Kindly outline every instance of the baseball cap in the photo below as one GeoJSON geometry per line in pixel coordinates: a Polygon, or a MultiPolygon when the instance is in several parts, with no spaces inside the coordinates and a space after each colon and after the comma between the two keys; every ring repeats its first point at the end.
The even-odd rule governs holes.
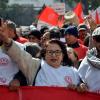
{"type": "Polygon", "coordinates": [[[95,29],[92,34],[93,39],[97,41],[95,42],[99,42],[100,44],[100,27],[99,27],[95,29]]]}
{"type": "Polygon", "coordinates": [[[87,26],[84,24],[79,24],[78,27],[78,31],[85,30],[87,30],[87,26]]]}
{"type": "Polygon", "coordinates": [[[100,34],[100,27],[97,28],[93,31],[92,36],[99,36],[100,34]]]}

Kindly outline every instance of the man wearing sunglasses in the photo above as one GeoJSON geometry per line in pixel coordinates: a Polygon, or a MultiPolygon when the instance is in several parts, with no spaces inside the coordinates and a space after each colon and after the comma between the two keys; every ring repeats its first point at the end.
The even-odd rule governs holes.
{"type": "Polygon", "coordinates": [[[99,78],[100,74],[100,27],[99,27],[95,29],[92,34],[93,43],[94,47],[90,50],[88,51],[87,56],[83,59],[82,63],[81,63],[79,68],[78,71],[82,79],[83,83],[80,85],[82,89],[83,84],[84,82],[84,86],[88,87],[86,88],[85,89],[92,92],[100,93],[100,76],[99,78]]]}

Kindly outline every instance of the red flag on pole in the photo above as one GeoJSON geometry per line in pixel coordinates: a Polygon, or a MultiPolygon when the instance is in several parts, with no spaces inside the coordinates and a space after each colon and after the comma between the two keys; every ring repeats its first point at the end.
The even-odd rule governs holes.
{"type": "Polygon", "coordinates": [[[83,11],[81,2],[79,2],[74,9],[74,11],[78,17],[79,18],[79,22],[82,23],[83,23],[84,19],[83,15],[83,11]]]}
{"type": "Polygon", "coordinates": [[[58,20],[59,16],[57,12],[53,11],[55,10],[50,7],[46,6],[40,14],[39,16],[39,20],[43,21],[49,24],[56,26],[58,24],[58,20]]]}
{"type": "Polygon", "coordinates": [[[95,18],[96,24],[100,24],[99,15],[97,9],[96,12],[95,18]]]}

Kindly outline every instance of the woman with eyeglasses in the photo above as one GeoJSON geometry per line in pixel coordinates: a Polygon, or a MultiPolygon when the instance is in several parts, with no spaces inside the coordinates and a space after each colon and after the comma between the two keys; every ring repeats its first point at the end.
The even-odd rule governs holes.
{"type": "Polygon", "coordinates": [[[78,75],[77,70],[71,66],[72,64],[71,60],[69,59],[67,54],[66,47],[62,42],[56,39],[53,39],[51,40],[46,43],[46,47],[43,49],[42,54],[43,60],[41,62],[41,68],[37,75],[35,85],[38,86],[59,86],[66,87],[70,85],[76,85],[76,87],[78,83],[79,84],[80,79],[78,75]]]}
{"type": "Polygon", "coordinates": [[[92,36],[94,47],[87,52],[87,55],[83,60],[78,70],[80,76],[83,82],[83,83],[80,84],[80,90],[84,91],[88,91],[93,92],[100,93],[100,27],[97,28],[93,31],[92,36]]]}
{"type": "Polygon", "coordinates": [[[35,58],[34,58],[29,54],[25,51],[21,49],[20,48],[14,41],[7,36],[6,31],[6,22],[0,29],[0,36],[3,42],[4,48],[6,53],[18,64],[20,69],[26,77],[28,84],[29,85],[33,85],[35,79],[36,79],[35,84],[35,85],[40,86],[60,86],[64,87],[71,86],[75,86],[79,84],[80,80],[79,76],[77,72],[77,70],[72,67],[71,68],[71,63],[70,59],[69,59],[67,54],[66,47],[61,41],[57,40],[51,40],[47,42],[46,46],[42,52],[41,51],[42,60],[35,58]]]}

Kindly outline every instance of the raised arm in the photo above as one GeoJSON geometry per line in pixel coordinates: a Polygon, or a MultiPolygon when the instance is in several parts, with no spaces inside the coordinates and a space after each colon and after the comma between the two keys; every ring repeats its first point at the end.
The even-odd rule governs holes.
{"type": "Polygon", "coordinates": [[[38,68],[39,67],[40,61],[39,59],[32,58],[32,56],[25,51],[20,48],[16,43],[15,41],[14,41],[10,38],[9,37],[7,31],[7,23],[3,23],[1,27],[0,28],[0,38],[3,42],[3,46],[6,52],[12,59],[14,61],[18,64],[20,70],[23,72],[27,79],[30,85],[31,85],[33,81],[38,68]]]}

